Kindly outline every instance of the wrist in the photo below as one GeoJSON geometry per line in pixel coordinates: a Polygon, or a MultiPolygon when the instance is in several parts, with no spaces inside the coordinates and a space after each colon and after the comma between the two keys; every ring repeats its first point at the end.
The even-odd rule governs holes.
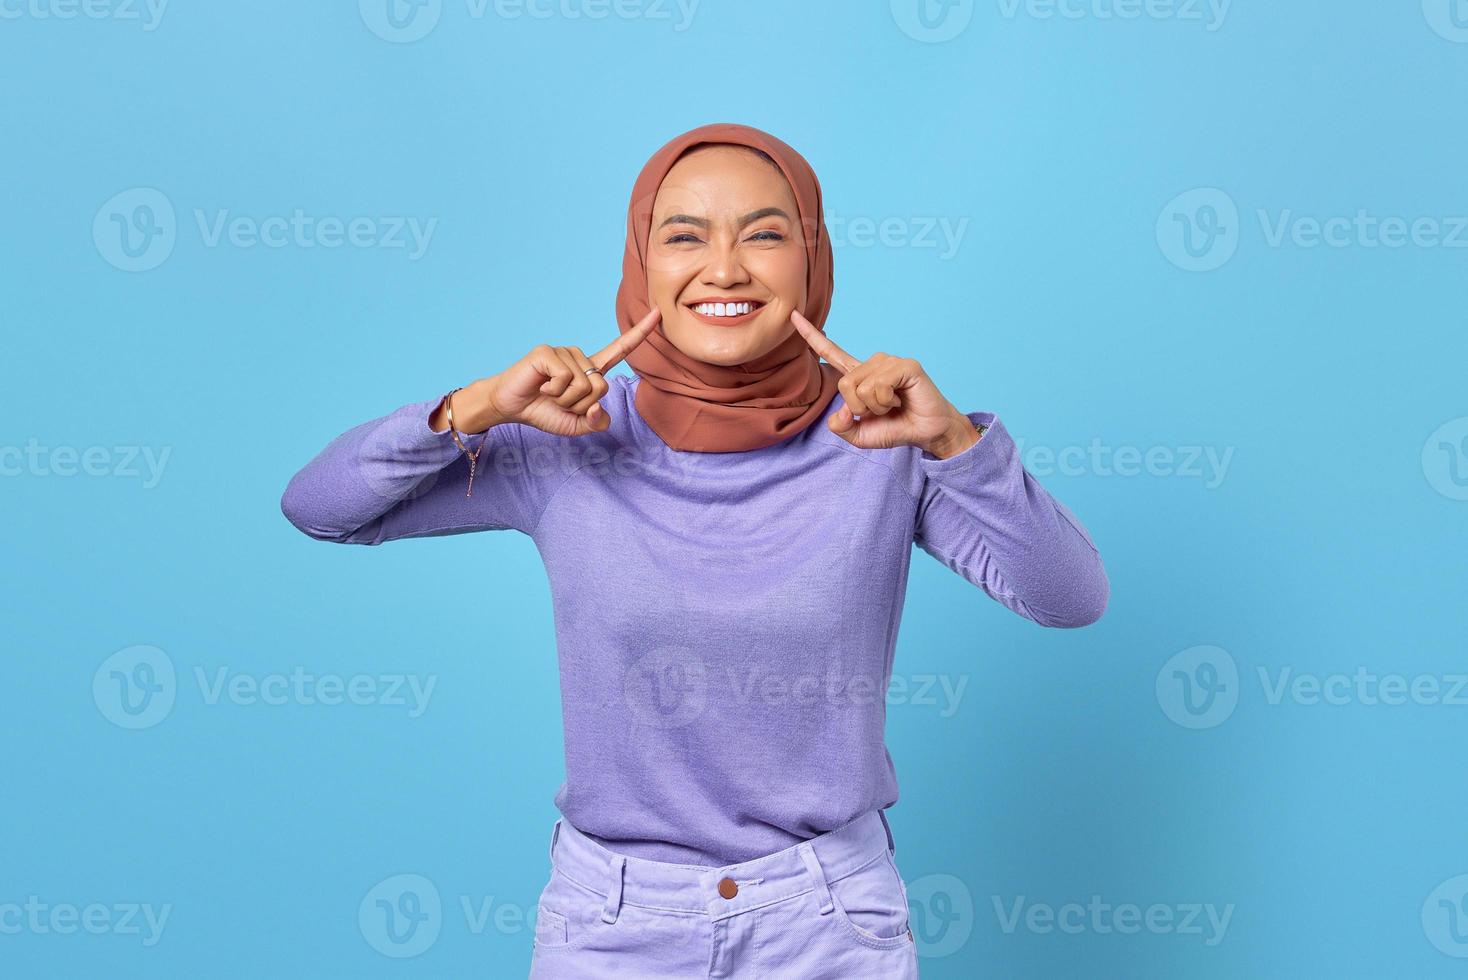
{"type": "Polygon", "coordinates": [[[496,377],[478,379],[457,391],[453,397],[453,405],[455,428],[463,434],[478,434],[509,420],[495,408],[494,397],[496,377]]]}
{"type": "Polygon", "coordinates": [[[508,421],[494,407],[492,378],[484,378],[457,389],[443,398],[429,420],[430,428],[437,432],[448,431],[450,399],[452,399],[453,430],[463,435],[481,434],[495,425],[508,421]]]}
{"type": "Polygon", "coordinates": [[[980,440],[982,434],[973,421],[955,408],[953,420],[943,434],[928,444],[922,447],[925,452],[939,459],[948,459],[967,450],[980,440]]]}

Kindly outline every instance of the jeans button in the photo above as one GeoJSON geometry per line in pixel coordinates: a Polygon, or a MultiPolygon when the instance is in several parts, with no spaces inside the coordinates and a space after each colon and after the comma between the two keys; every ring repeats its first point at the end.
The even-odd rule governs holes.
{"type": "Polygon", "coordinates": [[[731,878],[725,877],[718,882],[718,892],[724,899],[729,900],[733,899],[738,893],[738,885],[731,878]]]}

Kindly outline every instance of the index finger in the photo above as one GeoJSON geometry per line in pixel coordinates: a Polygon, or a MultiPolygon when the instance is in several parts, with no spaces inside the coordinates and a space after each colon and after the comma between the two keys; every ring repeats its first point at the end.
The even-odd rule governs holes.
{"type": "Polygon", "coordinates": [[[591,362],[603,373],[618,364],[652,332],[661,315],[658,307],[654,306],[651,311],[626,332],[610,343],[590,358],[591,362]]]}
{"type": "Polygon", "coordinates": [[[845,374],[850,372],[863,362],[859,359],[848,353],[818,329],[798,311],[792,311],[791,319],[798,331],[816,353],[835,366],[845,374]]]}

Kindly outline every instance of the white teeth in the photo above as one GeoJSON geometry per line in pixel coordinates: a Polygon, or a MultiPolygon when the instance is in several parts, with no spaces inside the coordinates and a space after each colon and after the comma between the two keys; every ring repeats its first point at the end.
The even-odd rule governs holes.
{"type": "Polygon", "coordinates": [[[710,316],[729,317],[740,316],[751,312],[754,308],[754,304],[747,302],[737,303],[709,303],[697,304],[692,308],[698,313],[710,316]]]}

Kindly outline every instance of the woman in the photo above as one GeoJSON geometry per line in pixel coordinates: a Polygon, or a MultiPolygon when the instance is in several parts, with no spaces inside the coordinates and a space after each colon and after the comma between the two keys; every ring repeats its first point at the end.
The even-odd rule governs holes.
{"type": "Polygon", "coordinates": [[[1081,523],[1023,470],[1013,442],[994,413],[958,411],[914,360],[888,354],[856,359],[822,332],[832,295],[832,259],[817,177],[797,151],[759,129],[718,123],[677,136],[651,158],[634,184],[617,314],[620,336],[590,356],[576,346],[538,346],[504,371],[348,430],[292,479],[281,505],[294,526],[320,540],[370,544],[410,537],[513,528],[532,537],[543,559],[553,596],[565,729],[566,775],[550,840],[551,875],[538,903],[532,977],[916,977],[905,890],[884,810],[898,799],[892,761],[884,745],[885,701],[913,542],[1015,612],[1048,627],[1082,627],[1102,615],[1110,591],[1101,560],[1081,523]],[[624,358],[635,376],[604,376],[624,358]]]}

